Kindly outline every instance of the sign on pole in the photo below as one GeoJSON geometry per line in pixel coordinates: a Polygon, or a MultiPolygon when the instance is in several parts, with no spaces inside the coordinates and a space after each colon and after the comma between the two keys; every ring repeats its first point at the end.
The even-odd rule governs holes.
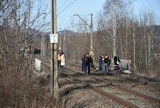
{"type": "Polygon", "coordinates": [[[41,71],[41,61],[37,59],[35,59],[35,68],[40,71],[41,71]]]}
{"type": "Polygon", "coordinates": [[[50,43],[58,43],[58,35],[56,34],[50,34],[50,43]]]}

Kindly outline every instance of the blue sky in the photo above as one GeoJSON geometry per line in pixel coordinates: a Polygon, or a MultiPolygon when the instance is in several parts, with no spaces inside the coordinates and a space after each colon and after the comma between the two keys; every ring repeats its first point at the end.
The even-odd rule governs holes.
{"type": "Polygon", "coordinates": [[[156,23],[160,24],[160,18],[159,20],[160,16],[160,0],[136,0],[133,4],[135,11],[135,12],[138,16],[140,10],[144,10],[149,11],[149,10],[154,12],[155,16],[156,16],[156,20],[159,21],[156,23]]]}
{"type": "Polygon", "coordinates": [[[57,0],[57,9],[58,19],[57,17],[58,22],[57,26],[59,26],[59,28],[65,29],[69,28],[68,27],[74,19],[77,19],[72,15],[75,14],[79,14],[83,19],[84,17],[89,19],[90,17],[89,13],[90,14],[93,13],[93,18],[101,9],[102,11],[103,5],[105,2],[105,0],[97,0],[99,1],[95,0],[68,0],[68,4],[69,4],[73,1],[75,1],[75,2],[62,12],[60,11],[64,8],[67,7],[67,2],[66,4],[62,6],[62,4],[67,0],[57,0]]]}
{"type": "MultiPolygon", "coordinates": [[[[70,26],[72,21],[76,18],[72,16],[74,15],[72,14],[79,14],[83,19],[84,17],[89,19],[90,18],[89,14],[93,13],[93,18],[97,16],[95,15],[99,14],[97,13],[103,10],[103,6],[106,0],[57,0],[57,16],[58,14],[57,20],[57,31],[59,31],[58,29],[69,29],[70,26]]],[[[160,16],[160,0],[124,0],[127,1],[134,1],[133,3],[133,7],[135,10],[135,12],[138,16],[139,10],[152,10],[155,14],[155,15],[159,17],[159,18],[156,19],[159,20],[160,16]]],[[[50,6],[50,1],[51,0],[42,0],[45,4],[49,4],[48,6],[50,6]]],[[[157,23],[160,24],[160,21],[157,23]]],[[[50,9],[49,7],[48,9],[50,9]]]]}

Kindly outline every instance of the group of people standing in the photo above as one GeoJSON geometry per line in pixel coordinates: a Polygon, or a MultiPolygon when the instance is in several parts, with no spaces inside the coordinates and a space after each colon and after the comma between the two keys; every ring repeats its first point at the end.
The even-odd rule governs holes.
{"type": "MultiPolygon", "coordinates": [[[[104,56],[102,55],[99,56],[99,69],[97,70],[104,71],[107,75],[109,71],[109,67],[111,63],[111,59],[106,53],[104,56]]],[[[119,58],[120,57],[114,56],[114,60],[113,58],[114,62],[113,60],[114,64],[114,69],[115,71],[119,71],[120,70],[121,72],[122,68],[122,64],[119,58]]]]}
{"type": "Polygon", "coordinates": [[[59,54],[58,52],[58,68],[62,68],[63,70],[65,63],[65,59],[64,52],[62,50],[59,54]]]}
{"type": "MultiPolygon", "coordinates": [[[[98,70],[101,71],[105,72],[105,74],[109,74],[109,67],[111,63],[111,58],[107,55],[109,54],[101,55],[103,54],[100,55],[98,60],[99,64],[98,70]]],[[[93,65],[93,61],[91,55],[90,56],[88,52],[86,55],[85,53],[82,57],[82,72],[86,73],[88,70],[88,74],[90,74],[90,66],[95,67],[93,65]]],[[[114,70],[117,71],[122,70],[122,65],[120,60],[119,57],[115,56],[113,60],[114,60],[114,70]]]]}
{"type": "MultiPolygon", "coordinates": [[[[100,71],[104,71],[106,75],[107,74],[109,73],[109,67],[111,63],[111,58],[107,55],[109,54],[102,55],[102,54],[100,55],[98,60],[99,64],[98,70],[100,71]]],[[[89,76],[90,74],[90,67],[94,67],[92,58],[90,54],[88,53],[85,54],[81,56],[83,57],[81,58],[82,62],[82,72],[87,73],[87,71],[89,76]]],[[[57,57],[58,61],[58,68],[62,68],[63,70],[65,63],[65,58],[64,53],[62,50],[59,54],[58,52],[58,59],[57,57]]],[[[115,56],[114,57],[114,69],[115,71],[122,70],[122,65],[120,60],[119,57],[115,56]]]]}

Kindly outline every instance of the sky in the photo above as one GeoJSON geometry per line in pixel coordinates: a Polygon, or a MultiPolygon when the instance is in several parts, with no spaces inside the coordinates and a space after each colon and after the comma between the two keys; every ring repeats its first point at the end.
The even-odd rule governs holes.
{"type": "Polygon", "coordinates": [[[156,17],[156,20],[159,20],[157,23],[160,25],[160,0],[136,0],[133,4],[135,11],[136,15],[139,15],[139,12],[140,10],[153,11],[156,17]]]}
{"type": "MultiPolygon", "coordinates": [[[[57,31],[59,31],[60,27],[62,31],[64,29],[69,29],[71,26],[71,22],[78,18],[76,18],[74,17],[77,17],[72,15],[77,14],[83,18],[90,18],[90,14],[93,13],[93,18],[95,20],[97,19],[95,18],[101,10],[102,12],[103,10],[103,6],[106,0],[56,0],[57,2],[57,31]]],[[[150,10],[154,12],[156,16],[158,16],[157,20],[160,20],[159,17],[160,19],[160,0],[124,0],[127,1],[134,1],[133,3],[133,7],[136,15],[138,15],[140,10],[150,10]]],[[[43,2],[45,1],[45,4],[47,4],[48,3],[50,7],[50,0],[45,0],[44,1],[42,0],[43,2]]],[[[157,23],[160,24],[160,21],[157,23]]],[[[49,7],[48,9],[50,9],[49,7]]],[[[88,23],[90,23],[89,21],[88,23]]]]}
{"type": "MultiPolygon", "coordinates": [[[[57,21],[58,21],[57,26],[59,26],[59,28],[63,29],[67,29],[71,23],[73,21],[77,19],[78,19],[78,17],[76,18],[77,17],[72,15],[77,14],[83,18],[91,19],[90,18],[90,14],[92,13],[93,15],[93,19],[97,13],[101,10],[102,10],[103,6],[105,2],[105,0],[97,0],[99,1],[95,0],[67,0],[69,4],[72,2],[73,4],[68,7],[67,3],[64,5],[63,6],[64,1],[67,1],[65,0],[57,0],[57,16],[58,14],[57,21]],[[62,10],[66,7],[67,7],[64,11],[62,10]],[[76,1],[74,2],[71,1],[76,1]]],[[[91,23],[89,22],[88,22],[89,24],[91,23]]]]}

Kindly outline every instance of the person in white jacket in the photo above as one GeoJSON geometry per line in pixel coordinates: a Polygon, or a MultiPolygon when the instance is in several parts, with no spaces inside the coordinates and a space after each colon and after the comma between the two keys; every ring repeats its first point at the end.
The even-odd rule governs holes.
{"type": "Polygon", "coordinates": [[[65,57],[63,52],[61,52],[61,67],[63,70],[65,63],[65,57]]]}

